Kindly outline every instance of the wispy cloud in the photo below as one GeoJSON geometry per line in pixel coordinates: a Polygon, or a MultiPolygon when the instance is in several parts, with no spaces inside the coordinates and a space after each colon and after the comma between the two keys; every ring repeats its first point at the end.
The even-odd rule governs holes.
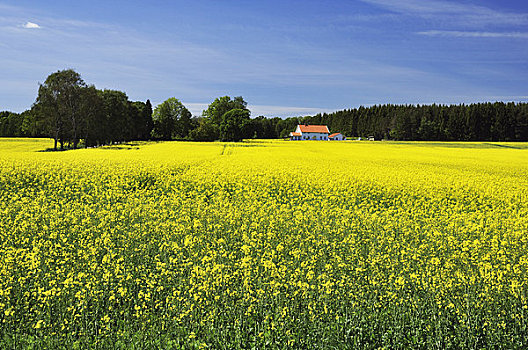
{"type": "Polygon", "coordinates": [[[314,115],[320,113],[328,113],[336,110],[321,108],[300,107],[282,106],[258,105],[249,105],[248,108],[252,111],[252,115],[255,116],[263,115],[266,116],[278,116],[282,117],[314,115]]]}
{"type": "Polygon", "coordinates": [[[488,96],[490,97],[486,97],[485,100],[490,101],[528,101],[528,96],[488,96]]]}
{"type": "MultiPolygon", "coordinates": [[[[274,116],[282,117],[297,116],[314,115],[320,113],[327,113],[335,111],[335,109],[321,108],[302,107],[284,106],[262,105],[254,105],[250,104],[248,107],[254,117],[262,115],[270,117],[276,117],[274,116]]],[[[209,103],[184,103],[184,104],[194,116],[199,116],[203,113],[201,112],[206,109],[209,103]]]]}
{"type": "Polygon", "coordinates": [[[42,27],[39,24],[31,22],[27,21],[29,22],[26,22],[23,26],[24,28],[29,29],[38,29],[42,27]]]}
{"type": "MultiPolygon", "coordinates": [[[[89,21],[58,18],[42,15],[35,22],[28,22],[24,25],[17,25],[27,13],[23,13],[0,18],[0,47],[4,46],[9,47],[8,54],[0,56],[0,66],[7,66],[13,69],[5,78],[14,77],[15,72],[26,72],[23,78],[18,75],[19,79],[30,79],[35,87],[38,79],[44,80],[46,75],[58,69],[73,68],[79,71],[87,82],[96,84],[98,88],[107,88],[125,90],[135,99],[146,99],[145,81],[152,85],[149,94],[156,94],[160,91],[172,90],[171,94],[178,96],[191,92],[197,95],[203,95],[203,89],[194,86],[193,77],[199,75],[199,69],[211,62],[229,61],[228,57],[212,49],[176,38],[170,41],[147,37],[130,28],[111,24],[89,21]],[[29,29],[46,28],[46,31],[40,31],[38,37],[27,34],[29,29]],[[182,71],[170,72],[173,64],[183,67],[182,71]],[[27,51],[30,46],[35,50],[27,51]]],[[[0,104],[6,104],[8,100],[4,92],[8,87],[3,84],[0,88],[0,104]]],[[[30,105],[34,97],[32,91],[27,99],[26,105],[30,105]]]]}
{"type": "Polygon", "coordinates": [[[528,39],[528,32],[495,32],[473,31],[457,31],[435,30],[426,31],[418,32],[416,33],[420,35],[431,36],[454,37],[460,37],[483,38],[509,38],[528,39]]]}
{"type": "Polygon", "coordinates": [[[400,0],[396,1],[390,0],[360,0],[362,1],[385,9],[394,12],[406,15],[413,15],[444,22],[449,21],[455,22],[459,24],[475,26],[476,25],[524,25],[528,24],[528,13],[515,13],[495,10],[484,6],[465,4],[450,1],[432,0],[400,0]]]}
{"type": "MultiPolygon", "coordinates": [[[[199,115],[215,97],[226,95],[243,96],[249,101],[253,116],[290,116],[309,115],[355,106],[389,102],[396,103],[465,102],[496,94],[523,95],[521,80],[526,77],[524,65],[525,49],[515,41],[526,38],[526,27],[474,26],[458,25],[451,17],[461,22],[485,13],[500,19],[504,12],[497,13],[481,6],[463,5],[446,0],[416,1],[362,0],[379,8],[369,8],[366,14],[343,11],[343,17],[328,15],[334,22],[317,17],[313,25],[324,29],[316,31],[305,29],[304,21],[291,30],[282,18],[265,21],[269,27],[219,28],[216,24],[196,35],[184,25],[159,26],[147,31],[123,21],[93,22],[84,17],[63,18],[34,7],[26,9],[0,5],[0,66],[9,68],[3,74],[0,86],[0,107],[22,111],[34,101],[39,84],[48,74],[59,69],[72,68],[78,71],[88,83],[94,83],[97,87],[126,91],[132,100],[151,100],[154,104],[173,96],[181,99],[194,115],[199,115]],[[457,42],[450,37],[518,37],[514,40],[498,40],[483,52],[465,46],[458,50],[445,50],[443,43],[457,42]],[[425,55],[412,50],[409,41],[421,39],[419,35],[438,38],[438,44],[425,55]],[[332,30],[349,21],[373,31],[344,33],[332,30]],[[382,34],[391,29],[396,25],[393,44],[382,34]],[[27,29],[22,25],[29,19],[43,29],[27,29]],[[219,32],[218,38],[236,36],[234,44],[215,40],[219,32]],[[460,63],[468,60],[476,61],[468,69],[460,63]],[[478,73],[492,67],[495,75],[478,73]],[[398,41],[402,29],[406,32],[405,41],[398,41]],[[271,30],[274,23],[280,23],[276,31],[271,30]],[[519,60],[514,66],[503,63],[519,60]]],[[[525,15],[519,14],[513,22],[525,21],[525,15]]]]}

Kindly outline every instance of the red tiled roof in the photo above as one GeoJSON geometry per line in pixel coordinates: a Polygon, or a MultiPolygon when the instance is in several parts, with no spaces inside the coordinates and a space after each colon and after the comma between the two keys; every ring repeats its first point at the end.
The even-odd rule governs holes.
{"type": "Polygon", "coordinates": [[[328,127],[325,125],[299,125],[301,132],[306,133],[304,132],[319,133],[329,133],[328,127]]]}
{"type": "Polygon", "coordinates": [[[334,137],[338,135],[340,135],[340,133],[334,133],[328,136],[331,138],[334,137]]]}
{"type": "Polygon", "coordinates": [[[301,133],[293,132],[292,133],[291,131],[290,136],[301,136],[301,133]]]}

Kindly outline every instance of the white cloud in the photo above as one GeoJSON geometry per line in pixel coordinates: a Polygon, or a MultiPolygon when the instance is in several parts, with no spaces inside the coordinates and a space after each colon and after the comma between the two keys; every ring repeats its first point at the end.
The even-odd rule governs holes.
{"type": "Polygon", "coordinates": [[[472,31],[454,31],[434,30],[430,30],[426,31],[418,32],[417,34],[429,36],[455,37],[461,37],[484,38],[519,38],[524,39],[528,38],[528,32],[494,32],[472,31]]]}
{"type": "Polygon", "coordinates": [[[26,22],[23,26],[24,28],[29,29],[36,29],[41,28],[40,25],[36,24],[37,23],[29,22],[30,21],[26,22]]]}
{"type": "Polygon", "coordinates": [[[336,110],[334,109],[315,108],[305,107],[277,106],[267,105],[248,105],[248,108],[251,110],[253,118],[254,117],[262,115],[269,117],[273,117],[277,116],[281,117],[298,116],[314,115],[320,113],[330,113],[336,110]]]}
{"type": "Polygon", "coordinates": [[[528,24],[528,13],[515,13],[495,10],[484,6],[465,4],[450,1],[434,0],[400,0],[396,1],[390,0],[361,0],[361,1],[398,13],[406,15],[413,15],[443,22],[450,21],[465,25],[524,25],[528,24]]]}

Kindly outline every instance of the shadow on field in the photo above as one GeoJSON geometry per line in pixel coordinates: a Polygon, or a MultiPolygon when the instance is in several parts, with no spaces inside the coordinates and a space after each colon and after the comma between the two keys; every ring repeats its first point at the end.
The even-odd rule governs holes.
{"type": "Polygon", "coordinates": [[[61,152],[77,150],[86,149],[90,149],[113,150],[139,150],[140,142],[135,142],[133,143],[124,143],[113,145],[107,145],[95,146],[86,148],[82,146],[77,148],[67,147],[62,148],[64,149],[56,148],[58,149],[51,148],[47,148],[36,152],[61,152]]]}
{"type": "Polygon", "coordinates": [[[118,146],[107,146],[99,148],[102,150],[139,150],[140,148],[136,146],[130,145],[120,145],[118,146]]]}

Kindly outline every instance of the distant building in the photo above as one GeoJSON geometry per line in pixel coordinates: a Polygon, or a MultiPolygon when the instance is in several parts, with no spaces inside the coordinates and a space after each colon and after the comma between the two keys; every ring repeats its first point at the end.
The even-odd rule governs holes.
{"type": "Polygon", "coordinates": [[[290,140],[328,140],[328,136],[330,133],[326,125],[298,125],[295,131],[290,133],[290,140]]]}
{"type": "MultiPolygon", "coordinates": [[[[290,133],[290,140],[330,140],[329,136],[330,134],[328,127],[325,125],[298,125],[295,131],[290,133]]],[[[346,138],[338,132],[331,135],[340,135],[340,138],[334,138],[334,140],[343,140],[346,138]]]]}
{"type": "Polygon", "coordinates": [[[346,137],[340,133],[334,133],[330,135],[329,135],[328,139],[332,141],[332,140],[337,141],[341,141],[346,140],[346,137]]]}
{"type": "Polygon", "coordinates": [[[301,140],[302,134],[297,132],[290,132],[290,140],[301,140]]]}

